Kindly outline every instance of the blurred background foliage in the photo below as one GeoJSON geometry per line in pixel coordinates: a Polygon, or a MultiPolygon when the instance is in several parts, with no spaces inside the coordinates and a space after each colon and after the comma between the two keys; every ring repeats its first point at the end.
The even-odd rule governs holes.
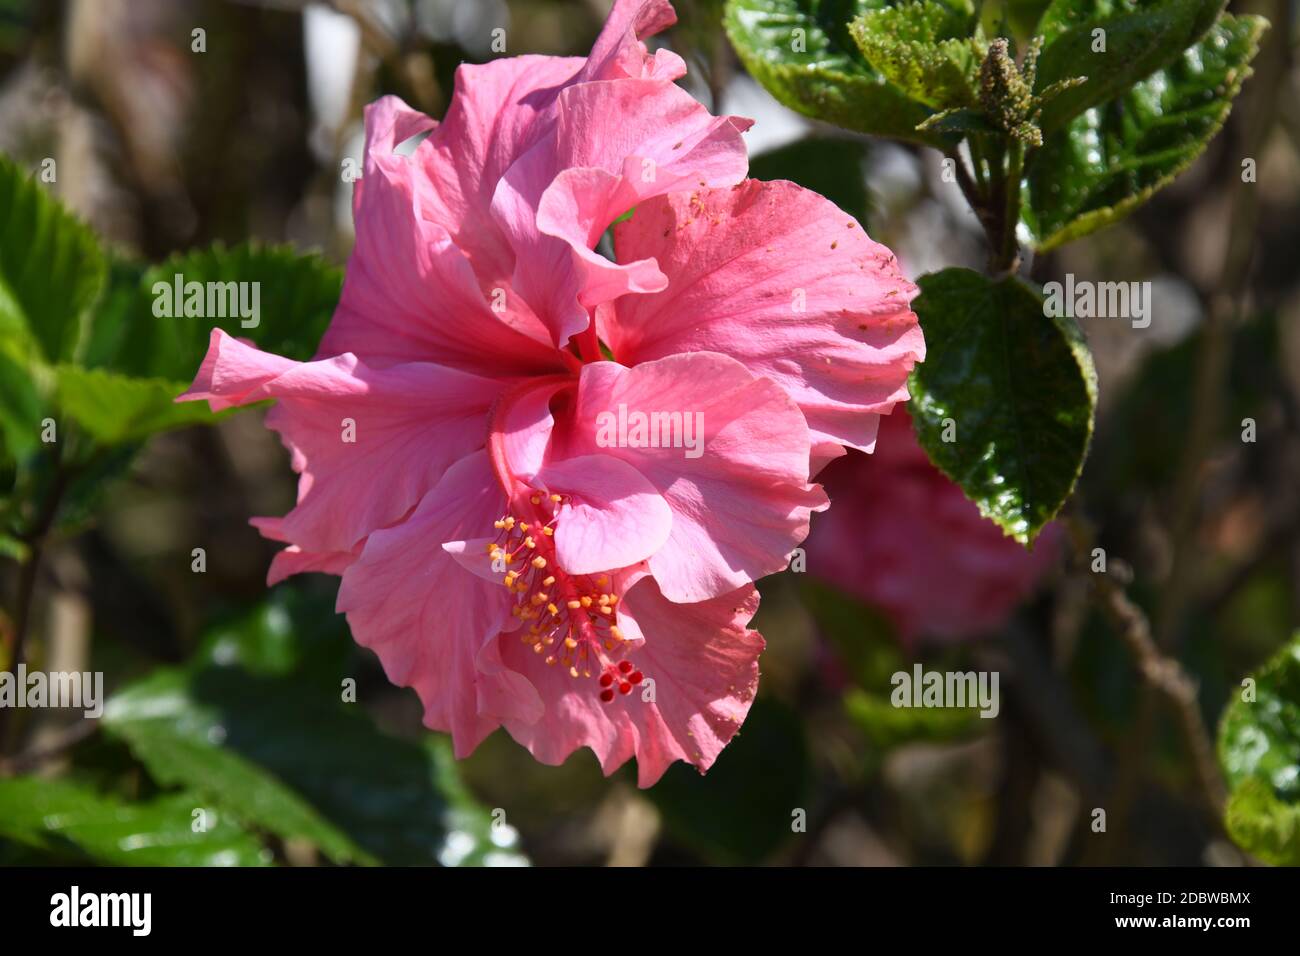
{"type": "MultiPolygon", "coordinates": [[[[204,428],[160,420],[152,391],[184,387],[205,347],[151,316],[145,292],[157,276],[267,278],[262,347],[306,358],[330,316],[351,240],[349,162],[360,164],[362,105],[387,92],[436,117],[445,112],[457,63],[490,59],[491,29],[506,26],[509,53],[585,54],[599,29],[609,0],[0,0],[0,149],[27,175],[54,157],[59,175],[47,188],[105,243],[99,279],[78,268],[39,277],[73,299],[88,281],[107,289],[98,309],[126,320],[97,323],[78,356],[83,369],[53,385],[65,406],[82,401],[57,515],[41,516],[57,469],[36,456],[17,469],[34,436],[10,434],[4,490],[12,528],[53,523],[29,607],[21,608],[23,536],[0,537],[0,664],[9,664],[20,619],[30,619],[30,668],[104,671],[111,702],[101,722],[57,711],[12,711],[0,738],[0,863],[295,864],[1240,864],[1248,860],[1196,803],[1190,764],[1165,712],[1150,701],[1121,642],[1088,600],[1088,569],[1064,560],[1000,631],[965,642],[901,644],[883,615],[792,571],[762,582],[763,685],[748,722],[706,778],[679,764],[650,792],[637,791],[630,767],[605,780],[585,750],[557,769],[539,765],[500,731],[459,764],[445,739],[422,730],[416,694],[394,688],[332,610],[336,579],[310,575],[266,590],[265,572],[276,547],[246,523],[250,515],[283,514],[296,497],[286,454],[255,411],[204,428]],[[998,669],[1003,676],[1000,717],[890,707],[890,675],[919,661],[928,669],[998,669]],[[126,384],[84,378],[110,366],[133,376],[126,384]],[[118,388],[112,415],[94,415],[97,397],[118,388]],[[1092,832],[1092,807],[1108,808],[1108,832],[1092,832]],[[355,681],[356,706],[337,701],[343,680],[355,681]],[[206,51],[192,52],[193,29],[206,30],[206,51]]],[[[1240,685],[1300,626],[1300,336],[1300,72],[1293,61],[1295,3],[1236,3],[1271,20],[1255,70],[1223,131],[1188,171],[1119,226],[1035,257],[1034,277],[1153,281],[1162,314],[1146,331],[1109,321],[1084,323],[1101,384],[1096,435],[1076,498],[1161,642],[1199,682],[1204,720],[1214,727],[1240,685]],[[1205,316],[1226,295],[1241,309],[1242,321],[1207,334],[1205,316]],[[1257,183],[1240,189],[1240,156],[1257,159],[1257,183]],[[1244,417],[1259,423],[1255,443],[1239,440],[1244,417]]],[[[749,143],[755,178],[789,178],[824,193],[897,252],[908,275],[984,263],[980,228],[932,150],[846,133],[787,111],[744,72],[721,27],[722,0],[675,0],[681,21],[664,39],[689,62],[688,89],[713,110],[757,118],[749,143]]],[[[38,408],[13,358],[0,353],[1,401],[38,408]]],[[[1268,686],[1295,686],[1285,662],[1273,665],[1268,686]]],[[[1244,797],[1272,801],[1295,769],[1291,759],[1273,790],[1244,797]]],[[[1032,21],[1043,4],[1015,2],[1009,14],[1032,21]]],[[[61,342],[39,343],[54,364],[61,342]]],[[[20,214],[17,191],[0,217],[20,214]]]]}

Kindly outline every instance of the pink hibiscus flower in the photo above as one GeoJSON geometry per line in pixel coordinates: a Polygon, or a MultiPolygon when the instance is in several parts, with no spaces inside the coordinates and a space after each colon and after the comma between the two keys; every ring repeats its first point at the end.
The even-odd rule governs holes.
{"type": "Polygon", "coordinates": [[[1048,525],[1037,539],[1030,552],[983,516],[957,485],[936,468],[916,440],[909,415],[901,407],[883,421],[874,456],[851,455],[833,463],[821,477],[836,506],[832,512],[816,520],[806,546],[808,571],[885,613],[906,645],[922,639],[954,640],[987,634],[999,629],[1058,559],[1062,539],[1058,526],[1048,525]]]}
{"type": "Polygon", "coordinates": [[[905,378],[925,348],[909,302],[915,292],[890,254],[830,202],[790,183],[747,182],[742,119],[713,117],[673,83],[685,69],[670,51],[648,52],[641,38],[674,22],[667,0],[619,0],[588,59],[524,57],[460,68],[448,117],[439,125],[389,96],[366,109],[366,165],[353,202],[357,236],[338,310],[313,362],[293,363],[217,331],[187,399],[206,399],[214,409],[276,398],[266,423],[281,434],[301,475],[297,506],[283,518],[254,519],[265,535],[288,545],[272,563],[270,583],[304,570],[342,574],[338,603],[359,643],[376,651],[390,679],[419,692],[428,726],[451,734],[460,757],[500,725],[545,763],[559,763],[581,745],[594,750],[606,774],[636,755],[641,786],[649,786],[677,759],[706,770],[743,722],[755,692],[762,638],[747,626],[758,604],[753,580],[783,568],[826,499],[809,472],[847,447],[870,448],[879,415],[906,398],[905,378]],[[615,262],[592,251],[608,228],[614,226],[615,262]],[[412,152],[395,147],[427,131],[412,152]]]}

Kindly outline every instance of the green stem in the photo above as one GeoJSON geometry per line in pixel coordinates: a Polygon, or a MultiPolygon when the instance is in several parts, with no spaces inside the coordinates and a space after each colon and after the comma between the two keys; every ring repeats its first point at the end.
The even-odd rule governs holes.
{"type": "Polygon", "coordinates": [[[1006,158],[1000,192],[1002,201],[999,217],[998,247],[994,250],[994,271],[998,274],[1014,273],[1019,264],[1019,249],[1017,235],[1017,228],[1019,221],[1021,182],[1024,160],[1024,144],[1013,138],[1007,143],[1006,158]]]}
{"type": "MultiPolygon", "coordinates": [[[[52,483],[30,532],[22,537],[28,545],[28,553],[20,570],[14,626],[14,640],[9,668],[15,673],[24,660],[26,641],[29,631],[41,559],[48,535],[54,523],[70,475],[62,462],[61,445],[56,445],[52,483]]],[[[8,753],[7,737],[10,708],[0,708],[0,753],[8,753]]]]}

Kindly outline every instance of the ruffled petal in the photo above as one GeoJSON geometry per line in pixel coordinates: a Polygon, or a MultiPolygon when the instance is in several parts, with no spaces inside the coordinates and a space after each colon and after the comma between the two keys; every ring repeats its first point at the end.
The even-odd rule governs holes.
{"type": "Polygon", "coordinates": [[[730,185],[743,179],[749,163],[741,134],[751,123],[737,117],[714,117],[682,89],[661,79],[627,79],[578,84],[565,89],[557,98],[555,129],[511,166],[496,189],[492,206],[494,218],[509,240],[517,258],[511,284],[548,326],[557,346],[588,326],[588,309],[625,292],[663,289],[665,282],[659,269],[649,262],[613,263],[592,251],[608,225],[640,201],[685,187],[730,185]]]}
{"type": "Polygon", "coordinates": [[[632,218],[615,226],[615,246],[621,263],[654,259],[670,281],[661,293],[626,296],[598,314],[599,332],[620,363],[631,365],[683,352],[714,351],[736,358],[755,374],[773,379],[797,402],[807,418],[818,464],[839,453],[839,445],[871,450],[879,416],[907,398],[906,377],[925,352],[922,330],[908,304],[918,291],[901,273],[892,252],[871,240],[859,225],[825,198],[791,183],[749,181],[731,189],[703,190],[660,197],[638,205],[632,218]]]}
{"type": "MultiPolygon", "coordinates": [[[[317,353],[322,356],[352,352],[374,366],[413,361],[431,361],[481,374],[502,376],[543,372],[563,366],[551,347],[506,321],[509,317],[520,323],[505,294],[485,296],[464,249],[449,231],[455,220],[440,221],[433,208],[443,202],[418,157],[406,156],[395,151],[405,138],[433,127],[435,122],[410,109],[398,97],[388,96],[366,107],[365,177],[354,185],[355,246],[349,261],[341,301],[317,353]]],[[[486,206],[477,215],[488,221],[486,206]]]]}
{"type": "Polygon", "coordinates": [[[757,659],[765,644],[759,633],[745,627],[758,607],[758,593],[750,586],[705,602],[678,605],[665,599],[651,578],[644,577],[627,591],[622,607],[626,627],[644,637],[633,658],[646,680],[607,703],[600,701],[590,680],[572,678],[563,668],[548,665],[525,645],[506,636],[501,641],[503,660],[533,683],[545,708],[537,721],[504,720],[507,731],[542,763],[558,765],[580,746],[592,749],[607,776],[633,756],[637,758],[639,787],[651,787],[674,761],[683,760],[705,772],[742,725],[756,692],[759,674],[757,659]]]}
{"type": "Polygon", "coordinates": [[[217,329],[212,332],[209,351],[190,390],[180,400],[206,399],[214,410],[271,399],[280,401],[267,417],[267,425],[280,433],[293,454],[294,469],[300,472],[298,503],[280,525],[284,539],[309,552],[349,552],[369,533],[401,519],[439,480],[448,466],[486,443],[488,409],[499,393],[499,383],[432,364],[411,363],[373,370],[350,354],[302,364],[260,351],[217,329]]]}
{"type": "Polygon", "coordinates": [[[472,576],[444,551],[441,544],[490,526],[505,505],[485,453],[478,452],[455,463],[405,522],[371,534],[359,559],[344,573],[336,608],[346,615],[356,641],[377,653],[390,681],[415,688],[424,706],[426,726],[452,734],[456,756],[467,756],[504,718],[527,720],[538,718],[542,705],[530,683],[503,667],[494,641],[512,622],[509,595],[502,587],[472,576]]]}
{"type": "Polygon", "coordinates": [[[577,406],[552,450],[553,460],[592,454],[608,455],[630,464],[656,488],[672,510],[672,533],[648,563],[665,596],[676,602],[699,601],[722,595],[786,566],[789,555],[807,534],[810,512],[827,506],[820,487],[808,483],[809,433],[801,412],[784,391],[769,380],[756,378],[735,360],[713,352],[668,357],[629,369],[612,362],[595,363],[582,369],[577,406]]]}

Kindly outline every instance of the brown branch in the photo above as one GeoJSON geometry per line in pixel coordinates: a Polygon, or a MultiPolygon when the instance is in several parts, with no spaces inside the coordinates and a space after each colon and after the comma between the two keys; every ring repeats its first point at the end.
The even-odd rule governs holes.
{"type": "MultiPolygon", "coordinates": [[[[1222,813],[1226,798],[1226,789],[1218,767],[1214,747],[1200,711],[1197,685],[1176,660],[1163,654],[1156,643],[1146,614],[1129,597],[1121,581],[1127,576],[1121,565],[1112,560],[1108,572],[1091,574],[1093,589],[1101,606],[1133,659],[1146,686],[1165,698],[1173,710],[1181,736],[1192,760],[1204,805],[1217,827],[1221,827],[1222,813]]],[[[1094,538],[1090,527],[1076,514],[1069,517],[1069,528],[1081,568],[1090,563],[1094,538]]]]}

